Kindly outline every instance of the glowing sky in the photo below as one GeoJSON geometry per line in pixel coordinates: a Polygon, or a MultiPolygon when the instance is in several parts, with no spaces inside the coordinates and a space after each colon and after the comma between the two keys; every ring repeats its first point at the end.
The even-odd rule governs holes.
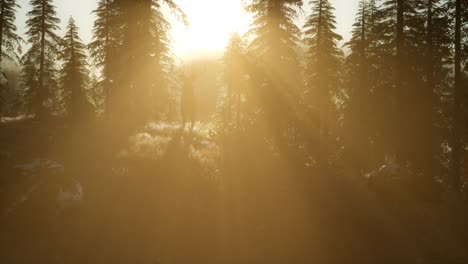
{"type": "MultiPolygon", "coordinates": [[[[178,56],[184,58],[192,56],[194,54],[204,54],[208,52],[217,53],[221,52],[231,32],[238,31],[242,33],[247,29],[250,22],[249,15],[244,12],[242,6],[242,0],[173,0],[177,3],[185,10],[191,21],[191,27],[187,29],[172,19],[169,19],[174,22],[173,27],[173,31],[174,53],[178,56]]],[[[90,42],[92,35],[92,29],[94,18],[90,11],[95,10],[98,0],[54,0],[57,7],[57,11],[62,21],[61,26],[63,30],[69,17],[73,16],[81,30],[81,38],[86,42],[90,42]]],[[[358,0],[331,0],[336,10],[337,21],[338,25],[337,31],[347,40],[353,22],[358,0]]],[[[22,34],[24,31],[26,16],[25,15],[30,9],[29,0],[19,0],[19,3],[22,7],[18,15],[18,19],[17,23],[19,32],[22,34]]]]}

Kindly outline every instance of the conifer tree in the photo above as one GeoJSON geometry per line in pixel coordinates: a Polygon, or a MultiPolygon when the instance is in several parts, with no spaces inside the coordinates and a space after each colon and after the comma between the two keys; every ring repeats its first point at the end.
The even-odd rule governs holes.
{"type": "Polygon", "coordinates": [[[30,114],[34,113],[35,109],[33,107],[32,102],[34,93],[38,88],[38,80],[37,67],[30,58],[26,58],[21,60],[22,67],[20,77],[20,89],[22,93],[23,101],[23,106],[25,113],[30,114]]]}
{"type": "Polygon", "coordinates": [[[28,18],[26,24],[28,40],[27,41],[30,47],[22,59],[26,71],[32,70],[33,66],[36,70],[38,75],[33,77],[29,74],[25,74],[29,77],[26,83],[33,79],[37,79],[37,85],[27,86],[27,99],[31,109],[36,116],[41,117],[45,115],[47,107],[51,108],[52,104],[49,93],[54,91],[57,87],[56,77],[57,73],[56,66],[56,59],[59,52],[58,48],[61,41],[60,37],[55,32],[59,29],[58,25],[60,21],[56,13],[55,7],[52,0],[31,0],[30,3],[32,10],[27,14],[28,18]]]}
{"type": "Polygon", "coordinates": [[[291,102],[297,102],[298,95],[301,88],[300,70],[297,52],[301,31],[294,21],[298,14],[298,10],[303,4],[303,0],[251,0],[247,6],[247,11],[253,14],[253,20],[249,34],[253,38],[247,47],[247,52],[257,61],[253,63],[250,74],[256,85],[252,88],[264,116],[263,120],[267,121],[274,138],[280,148],[284,148],[288,139],[287,128],[298,124],[296,116],[298,105],[291,102]]]}
{"type": "Polygon", "coordinates": [[[370,76],[373,68],[371,48],[375,45],[374,29],[374,25],[376,6],[375,0],[360,0],[355,22],[353,27],[351,40],[345,44],[350,49],[350,53],[346,59],[346,72],[347,98],[344,115],[344,139],[346,158],[352,167],[358,172],[364,170],[368,167],[370,159],[370,139],[373,135],[371,126],[369,125],[371,109],[371,85],[372,81],[370,76]]]}
{"type": "Polygon", "coordinates": [[[419,104],[415,103],[424,84],[422,76],[422,69],[421,65],[424,46],[421,41],[425,36],[424,32],[425,17],[418,12],[419,0],[384,0],[377,13],[376,29],[377,35],[375,54],[377,59],[378,79],[374,90],[375,106],[374,110],[376,126],[378,137],[375,138],[375,151],[381,163],[387,155],[395,157],[400,164],[406,164],[415,154],[415,148],[418,136],[415,132],[420,124],[417,114],[419,104]]]}
{"type": "Polygon", "coordinates": [[[137,116],[140,121],[153,117],[156,100],[159,104],[163,104],[156,96],[162,97],[166,94],[163,90],[168,86],[168,74],[171,68],[172,60],[169,45],[169,35],[170,25],[162,13],[165,5],[179,18],[187,24],[186,16],[178,6],[170,0],[102,0],[95,12],[97,18],[94,29],[94,40],[91,44],[92,56],[103,71],[102,78],[103,78],[106,101],[106,117],[110,111],[119,116],[132,114],[132,119],[137,116]],[[109,105],[116,105],[112,111],[109,110],[109,105]]]}
{"type": "Polygon", "coordinates": [[[170,35],[171,25],[165,15],[164,9],[169,8],[176,19],[182,23],[187,27],[189,25],[187,17],[181,8],[173,1],[162,0],[153,1],[153,10],[152,15],[151,30],[153,37],[153,44],[155,64],[155,73],[152,78],[153,86],[153,95],[154,109],[156,117],[159,118],[163,117],[167,115],[170,107],[170,89],[171,83],[177,82],[177,77],[174,76],[174,57],[171,48],[171,39],[170,35]]]}
{"type": "Polygon", "coordinates": [[[16,0],[1,0],[0,3],[0,55],[0,67],[4,59],[11,61],[19,60],[19,53],[21,53],[21,44],[22,40],[20,36],[16,33],[18,27],[15,25],[16,17],[16,12],[19,7],[16,0]]]}
{"type": "Polygon", "coordinates": [[[312,9],[312,13],[310,14],[304,27],[305,42],[307,46],[306,79],[309,96],[308,100],[315,110],[314,113],[319,121],[318,128],[319,160],[326,161],[327,157],[327,146],[329,143],[330,131],[329,126],[333,109],[333,104],[332,100],[333,94],[338,92],[339,87],[342,52],[338,47],[338,42],[343,38],[335,32],[336,28],[336,24],[335,17],[333,13],[334,9],[328,0],[315,0],[310,2],[312,9]]]}
{"type": "Polygon", "coordinates": [[[171,63],[169,51],[169,33],[170,25],[165,18],[163,14],[163,7],[166,6],[172,10],[184,23],[187,23],[185,14],[182,11],[172,0],[156,0],[144,1],[134,0],[123,3],[123,8],[125,15],[125,21],[122,44],[123,58],[128,69],[121,82],[124,87],[124,93],[131,92],[131,101],[129,106],[134,117],[139,123],[155,116],[154,109],[159,108],[154,103],[161,100],[156,100],[155,96],[162,96],[167,93],[167,85],[164,86],[165,73],[168,69],[167,64],[171,63]]]}
{"type": "MultiPolygon", "coordinates": [[[[3,63],[5,59],[9,61],[19,61],[19,55],[21,52],[21,37],[16,33],[17,27],[15,24],[16,18],[16,11],[19,7],[16,0],[1,0],[0,3],[0,94],[2,94],[3,90],[7,87],[5,74],[3,70],[3,63]]],[[[0,95],[0,115],[2,110],[2,103],[3,99],[0,95]]]]}
{"type": "Polygon", "coordinates": [[[454,28],[454,37],[453,41],[454,47],[454,72],[453,107],[453,123],[451,139],[452,148],[451,163],[451,185],[455,190],[459,191],[462,183],[462,173],[461,169],[464,144],[464,133],[463,131],[466,127],[464,113],[463,97],[466,96],[467,88],[463,83],[462,68],[463,70],[463,47],[467,40],[466,31],[462,30],[468,28],[468,20],[465,15],[468,13],[466,10],[468,7],[468,1],[464,0],[453,0],[452,4],[454,4],[453,8],[454,28]]]}
{"type": "Polygon", "coordinates": [[[223,60],[224,64],[224,79],[226,87],[226,95],[224,119],[225,124],[228,125],[234,121],[232,117],[236,117],[236,127],[240,129],[241,123],[241,100],[242,92],[244,71],[242,65],[242,58],[244,54],[245,45],[243,40],[239,34],[237,33],[232,34],[226,47],[223,60]]]}
{"type": "Polygon", "coordinates": [[[441,122],[442,123],[444,110],[443,103],[443,95],[448,93],[449,67],[449,63],[451,55],[450,49],[451,43],[450,39],[451,29],[449,16],[447,16],[448,8],[446,1],[440,0],[426,0],[421,3],[420,8],[421,19],[425,21],[422,31],[421,53],[420,56],[421,61],[419,65],[423,82],[418,86],[413,86],[417,89],[415,92],[416,96],[412,104],[417,105],[416,120],[412,122],[418,126],[414,128],[425,133],[413,138],[414,144],[413,148],[416,150],[410,160],[415,170],[421,171],[427,180],[432,180],[436,173],[438,173],[441,166],[436,163],[437,156],[440,156],[440,146],[444,140],[441,122]]]}
{"type": "Polygon", "coordinates": [[[117,54],[122,41],[121,38],[121,26],[122,22],[117,0],[102,0],[98,2],[98,8],[92,12],[96,17],[93,30],[93,41],[89,44],[90,54],[94,61],[94,64],[102,70],[101,75],[101,82],[104,92],[104,115],[106,119],[110,119],[112,110],[113,90],[115,90],[116,80],[118,75],[117,68],[118,61],[117,54]]]}
{"type": "Polygon", "coordinates": [[[249,49],[254,51],[259,56],[274,55],[273,61],[280,62],[280,61],[294,63],[297,61],[297,56],[294,51],[300,36],[300,29],[294,23],[297,13],[296,7],[302,6],[302,1],[298,0],[276,0],[272,1],[258,0],[253,0],[247,7],[248,11],[254,14],[254,19],[250,33],[255,33],[255,39],[249,45],[249,49]]]}
{"type": "Polygon", "coordinates": [[[63,65],[60,73],[61,79],[61,86],[63,90],[63,98],[65,105],[65,109],[69,116],[76,120],[81,116],[83,116],[83,111],[86,101],[85,87],[87,75],[86,48],[82,42],[78,34],[79,29],[76,25],[75,20],[71,17],[68,22],[67,30],[62,42],[63,46],[60,58],[63,62],[63,65]]]}

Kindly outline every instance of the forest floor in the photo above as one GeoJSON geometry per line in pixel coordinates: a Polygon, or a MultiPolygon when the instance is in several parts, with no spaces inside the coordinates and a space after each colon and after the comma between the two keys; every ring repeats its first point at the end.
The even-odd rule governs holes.
{"type": "Polygon", "coordinates": [[[0,263],[235,263],[468,263],[468,208],[465,203],[437,193],[432,195],[417,195],[408,187],[371,187],[364,181],[357,181],[330,170],[300,167],[279,156],[257,139],[243,137],[233,140],[220,139],[209,124],[201,124],[193,131],[181,131],[177,124],[152,123],[133,131],[110,130],[101,124],[76,129],[56,119],[45,125],[29,120],[14,120],[0,124],[0,263]],[[68,204],[57,198],[58,193],[69,193],[68,204]],[[38,164],[46,164],[36,171],[29,170],[38,164]]]}

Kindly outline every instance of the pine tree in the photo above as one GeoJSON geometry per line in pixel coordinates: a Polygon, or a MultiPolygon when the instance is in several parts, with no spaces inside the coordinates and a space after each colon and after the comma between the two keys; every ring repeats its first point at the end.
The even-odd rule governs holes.
{"type": "MultiPolygon", "coordinates": [[[[55,32],[59,29],[58,25],[60,21],[56,13],[55,7],[52,0],[31,0],[30,3],[32,10],[27,14],[28,18],[26,24],[28,41],[30,48],[22,59],[24,67],[27,71],[32,70],[33,67],[37,69],[37,85],[27,86],[28,103],[36,116],[41,117],[46,114],[46,107],[51,107],[52,103],[49,97],[49,92],[54,92],[57,86],[56,79],[57,71],[55,66],[56,58],[59,53],[58,49],[61,39],[55,32]]],[[[27,83],[34,78],[29,73],[28,78],[25,83],[27,83]]]]}
{"type": "Polygon", "coordinates": [[[163,6],[166,5],[179,17],[186,23],[186,19],[185,15],[179,7],[171,0],[135,0],[128,1],[123,5],[126,19],[123,35],[122,49],[124,53],[125,64],[130,66],[122,81],[126,91],[131,91],[131,103],[130,107],[134,117],[139,122],[143,122],[157,114],[154,110],[161,107],[154,105],[157,101],[155,97],[157,95],[162,96],[167,94],[167,86],[163,86],[167,64],[171,63],[169,52],[169,33],[170,25],[163,15],[163,6]]]}
{"type": "Polygon", "coordinates": [[[30,58],[25,58],[27,59],[22,59],[22,68],[20,77],[21,81],[20,84],[23,100],[23,106],[25,113],[29,114],[33,114],[35,110],[32,103],[34,99],[34,95],[38,88],[38,73],[37,75],[38,70],[36,66],[30,58]]]}
{"type": "Polygon", "coordinates": [[[381,162],[388,156],[394,156],[400,164],[405,165],[416,155],[420,122],[418,114],[421,110],[417,101],[424,83],[422,71],[422,56],[425,47],[421,39],[425,38],[424,27],[426,18],[418,12],[419,0],[385,0],[376,14],[376,32],[378,32],[375,49],[375,55],[377,59],[378,79],[374,90],[375,106],[374,110],[376,127],[375,150],[377,158],[381,162]]]}
{"type": "MultiPolygon", "coordinates": [[[[163,104],[161,97],[167,95],[168,77],[172,62],[169,45],[169,35],[170,25],[163,14],[164,5],[170,8],[177,17],[187,24],[186,16],[178,6],[171,0],[102,0],[95,12],[97,18],[94,29],[94,41],[90,46],[92,50],[92,55],[95,60],[103,69],[104,88],[106,96],[106,117],[111,112],[115,115],[119,116],[131,114],[133,120],[138,119],[140,123],[154,115],[155,101],[159,104],[163,104]],[[116,105],[112,111],[109,110],[109,105],[116,105]]],[[[157,107],[161,109],[165,107],[157,107]]]]}
{"type": "Polygon", "coordinates": [[[376,7],[375,1],[361,0],[357,11],[356,20],[353,27],[351,40],[345,44],[350,49],[350,53],[346,59],[346,70],[347,100],[344,115],[344,133],[346,157],[351,167],[357,172],[364,170],[368,167],[370,159],[370,140],[373,135],[371,126],[369,125],[371,109],[371,85],[372,81],[370,77],[373,68],[372,59],[371,47],[375,46],[374,40],[375,28],[374,24],[376,7]]]}
{"type": "MultiPolygon", "coordinates": [[[[19,55],[21,52],[21,43],[22,39],[16,32],[17,28],[15,24],[16,18],[16,11],[19,7],[16,0],[1,0],[0,3],[0,94],[2,94],[3,90],[7,87],[5,74],[3,70],[3,65],[4,59],[11,61],[19,61],[19,55]]],[[[2,112],[2,103],[3,99],[0,95],[0,115],[2,112]]]]}
{"type": "Polygon", "coordinates": [[[101,82],[104,92],[104,115],[107,120],[111,118],[113,94],[112,93],[115,88],[116,80],[118,74],[117,70],[118,58],[118,49],[121,44],[121,30],[122,18],[116,0],[100,0],[97,9],[92,12],[97,17],[94,23],[93,36],[93,41],[89,44],[90,54],[94,61],[95,65],[102,69],[101,77],[102,81],[101,82]]]}
{"type": "Polygon", "coordinates": [[[22,96],[21,91],[19,84],[20,70],[14,65],[7,65],[3,70],[6,81],[6,85],[2,91],[0,91],[0,96],[4,99],[3,106],[1,110],[4,115],[15,116],[21,113],[22,100],[22,96]]]}
{"type": "Polygon", "coordinates": [[[135,0],[133,1],[127,1],[125,7],[125,12],[126,22],[123,34],[123,40],[122,47],[125,63],[129,68],[123,76],[122,83],[125,87],[125,92],[131,100],[129,106],[132,116],[132,120],[137,120],[138,123],[147,121],[153,114],[152,110],[153,104],[152,89],[154,84],[151,79],[154,76],[152,72],[157,61],[152,57],[154,40],[151,30],[152,14],[152,1],[135,0]]]}
{"type": "Polygon", "coordinates": [[[0,55],[0,67],[4,59],[11,61],[19,60],[19,53],[21,53],[21,44],[22,40],[20,36],[16,34],[17,28],[15,24],[16,18],[16,11],[20,6],[18,5],[16,0],[1,0],[0,5],[0,55]]]}
{"type": "Polygon", "coordinates": [[[171,50],[171,39],[170,35],[171,25],[165,16],[164,10],[167,8],[171,9],[174,16],[187,27],[189,24],[186,15],[174,1],[162,0],[153,1],[153,10],[152,15],[151,30],[153,37],[153,46],[155,57],[155,73],[152,82],[154,82],[153,95],[153,100],[155,105],[154,109],[156,116],[160,118],[168,115],[168,113],[170,106],[170,92],[169,90],[172,83],[177,82],[177,77],[174,77],[174,57],[171,50]]]}
{"type": "Polygon", "coordinates": [[[468,5],[468,1],[464,0],[454,0],[453,16],[455,21],[454,26],[454,82],[453,105],[453,125],[451,139],[452,148],[451,163],[451,185],[455,190],[459,191],[462,184],[461,170],[463,149],[465,144],[464,139],[464,129],[466,129],[466,121],[464,112],[466,111],[464,108],[464,97],[467,93],[467,86],[464,87],[462,74],[463,62],[463,46],[468,44],[468,38],[465,34],[466,30],[468,27],[468,20],[466,17],[468,5]]]}
{"type": "Polygon", "coordinates": [[[230,125],[234,116],[236,119],[236,127],[240,129],[241,123],[241,101],[243,82],[244,71],[242,65],[242,58],[244,54],[245,45],[243,40],[239,34],[237,33],[231,35],[230,39],[226,47],[223,60],[224,64],[224,74],[223,74],[226,87],[226,91],[224,121],[225,125],[230,125]]]}
{"type": "Polygon", "coordinates": [[[280,61],[292,63],[296,62],[297,56],[294,50],[299,40],[300,30],[294,23],[297,13],[296,7],[302,6],[302,1],[298,0],[276,0],[272,1],[258,0],[254,0],[247,6],[247,10],[255,15],[250,32],[255,34],[255,39],[249,45],[249,49],[253,51],[259,56],[275,55],[271,60],[275,60],[280,61]]]}
{"type": "Polygon", "coordinates": [[[248,35],[252,36],[252,40],[247,47],[247,52],[256,60],[250,68],[253,72],[249,73],[256,84],[252,87],[264,118],[262,120],[266,121],[271,128],[269,132],[273,133],[273,137],[280,149],[287,145],[288,135],[288,128],[298,124],[297,117],[296,104],[301,86],[300,71],[297,50],[301,32],[294,20],[298,14],[298,10],[303,4],[303,0],[252,0],[247,6],[247,11],[253,14],[253,21],[248,35]]]}
{"type": "Polygon", "coordinates": [[[418,131],[426,131],[413,138],[415,152],[411,160],[414,169],[422,172],[426,179],[432,179],[439,170],[440,166],[437,166],[436,157],[441,154],[440,146],[443,142],[441,123],[443,116],[437,113],[443,113],[443,95],[448,93],[449,68],[451,39],[450,24],[450,20],[447,15],[448,11],[448,7],[445,0],[424,0],[420,6],[420,13],[425,22],[422,31],[423,41],[421,47],[422,51],[420,64],[423,81],[422,85],[416,86],[417,100],[416,104],[419,112],[415,114],[417,118],[415,123],[417,126],[418,131]]]}
{"type": "Polygon", "coordinates": [[[333,104],[332,99],[334,94],[338,93],[339,86],[342,52],[338,47],[338,42],[343,38],[335,32],[336,28],[336,24],[335,17],[333,13],[334,9],[328,0],[315,0],[310,2],[312,9],[312,13],[310,14],[304,27],[305,42],[307,46],[307,59],[306,66],[307,90],[309,94],[309,101],[319,121],[318,128],[319,160],[326,161],[327,157],[327,148],[329,143],[330,131],[329,125],[333,111],[333,104]]]}
{"type": "Polygon", "coordinates": [[[61,86],[63,90],[63,99],[65,103],[65,109],[69,116],[76,120],[83,116],[83,110],[87,100],[85,92],[85,87],[87,75],[87,62],[86,47],[82,42],[78,34],[79,30],[73,18],[70,18],[67,26],[67,30],[62,42],[63,48],[60,59],[63,61],[63,66],[60,73],[61,79],[61,86]]]}

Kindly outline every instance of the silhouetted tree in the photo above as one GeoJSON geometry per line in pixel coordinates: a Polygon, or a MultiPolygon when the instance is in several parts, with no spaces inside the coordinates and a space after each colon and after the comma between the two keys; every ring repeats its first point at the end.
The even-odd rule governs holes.
{"type": "Polygon", "coordinates": [[[59,29],[58,25],[60,21],[56,13],[55,7],[52,0],[31,0],[30,4],[33,9],[27,14],[28,18],[26,24],[28,40],[27,40],[30,47],[22,59],[25,70],[30,72],[26,74],[28,78],[25,83],[30,83],[31,80],[36,79],[37,85],[27,86],[27,101],[30,106],[29,109],[39,117],[45,116],[47,107],[51,107],[52,103],[49,97],[50,92],[57,88],[56,77],[57,73],[56,66],[56,59],[59,52],[58,50],[61,39],[55,32],[59,29]],[[33,66],[37,72],[37,76],[31,76],[33,66]]]}
{"type": "Polygon", "coordinates": [[[102,71],[101,73],[102,85],[104,92],[104,115],[106,119],[110,119],[112,110],[113,91],[115,88],[118,74],[117,70],[118,61],[118,49],[121,45],[122,41],[121,39],[122,29],[121,31],[122,18],[116,0],[100,0],[97,9],[92,12],[96,17],[93,30],[93,41],[89,44],[90,54],[94,61],[95,65],[99,67],[102,71]]]}
{"type": "Polygon", "coordinates": [[[17,27],[15,24],[16,18],[16,11],[19,6],[16,0],[1,0],[0,3],[0,114],[1,116],[3,107],[2,107],[4,98],[1,97],[3,90],[7,87],[5,74],[3,70],[3,65],[4,59],[11,61],[19,61],[19,55],[21,52],[21,37],[16,33],[17,27]]]}
{"type": "Polygon", "coordinates": [[[38,88],[37,67],[30,58],[23,58],[21,63],[22,67],[20,77],[20,89],[22,93],[23,100],[23,106],[25,113],[30,114],[34,113],[35,110],[32,103],[34,93],[38,88]]]}
{"type": "Polygon", "coordinates": [[[307,62],[306,75],[307,90],[309,94],[310,103],[313,109],[313,113],[318,121],[317,134],[319,147],[319,160],[326,162],[328,154],[327,148],[330,143],[330,126],[331,120],[335,120],[332,116],[334,106],[333,99],[338,92],[340,84],[340,72],[342,55],[342,51],[337,46],[342,37],[335,32],[336,28],[336,24],[335,17],[333,13],[334,9],[328,0],[316,0],[311,1],[312,11],[304,26],[305,42],[307,46],[307,62]]]}
{"type": "Polygon", "coordinates": [[[63,90],[63,98],[67,114],[74,120],[80,119],[83,114],[84,109],[87,102],[85,91],[86,80],[88,76],[87,63],[86,47],[82,42],[78,34],[79,28],[77,27],[74,19],[70,18],[67,26],[67,30],[62,42],[63,46],[60,58],[63,62],[63,65],[60,73],[61,77],[61,86],[63,90]]]}
{"type": "Polygon", "coordinates": [[[344,139],[346,158],[351,168],[358,172],[368,168],[370,159],[370,142],[373,135],[370,123],[371,109],[371,74],[373,70],[371,47],[375,46],[375,14],[377,9],[375,1],[360,0],[355,22],[353,27],[351,40],[345,44],[350,50],[350,52],[346,59],[346,73],[347,97],[344,115],[344,139]]]}
{"type": "Polygon", "coordinates": [[[462,158],[464,143],[464,129],[466,129],[464,110],[463,104],[465,91],[466,87],[463,87],[462,66],[462,53],[463,43],[462,28],[464,28],[464,23],[467,23],[466,19],[461,15],[466,13],[466,9],[468,5],[467,1],[461,0],[455,0],[454,15],[455,22],[454,27],[454,82],[453,105],[453,123],[451,143],[452,143],[451,168],[451,185],[456,190],[460,190],[461,184],[461,173],[462,158]]]}
{"type": "Polygon", "coordinates": [[[421,42],[425,37],[424,31],[425,17],[418,12],[418,0],[385,0],[377,13],[376,29],[378,45],[375,49],[379,74],[374,93],[376,107],[374,112],[378,137],[375,138],[375,146],[377,155],[381,161],[388,155],[396,157],[399,163],[403,166],[416,154],[415,150],[418,126],[421,125],[417,111],[423,111],[417,102],[423,85],[421,60],[425,45],[421,42]]]}
{"type": "Polygon", "coordinates": [[[163,118],[168,115],[170,107],[170,86],[179,81],[174,70],[174,56],[171,47],[171,39],[170,35],[171,25],[165,16],[164,9],[168,7],[177,20],[181,22],[187,27],[189,23],[186,15],[174,1],[159,0],[153,2],[153,8],[151,30],[153,33],[153,43],[156,55],[155,57],[156,61],[155,72],[153,76],[154,87],[153,92],[154,109],[152,109],[156,118],[163,118]]]}
{"type": "Polygon", "coordinates": [[[440,165],[437,161],[441,154],[441,146],[444,140],[443,131],[446,126],[442,125],[445,113],[444,108],[444,95],[449,92],[449,65],[451,54],[450,49],[451,43],[450,39],[451,29],[449,16],[447,16],[448,8],[446,1],[436,0],[426,0],[420,6],[420,13],[425,23],[423,24],[421,41],[421,62],[420,64],[423,83],[419,86],[414,87],[419,89],[412,104],[417,105],[416,114],[418,121],[414,122],[417,126],[413,130],[421,131],[425,131],[424,134],[417,132],[420,136],[413,136],[416,151],[411,160],[415,168],[423,173],[426,179],[433,179],[433,176],[440,173],[440,165]]]}
{"type": "Polygon", "coordinates": [[[161,109],[165,107],[155,107],[155,101],[162,105],[160,97],[167,97],[168,75],[172,61],[169,45],[169,33],[170,25],[163,15],[164,4],[179,18],[187,24],[186,16],[178,6],[171,0],[102,0],[95,12],[97,18],[94,29],[94,40],[91,44],[92,55],[103,71],[104,89],[106,96],[106,112],[110,112],[109,105],[115,105],[112,111],[114,115],[119,116],[132,114],[132,120],[138,119],[137,122],[142,122],[154,116],[156,108],[161,109]]]}
{"type": "Polygon", "coordinates": [[[22,93],[20,87],[20,74],[21,70],[14,64],[4,65],[3,71],[6,81],[6,85],[3,90],[0,91],[0,95],[3,99],[3,106],[1,110],[4,115],[12,116],[16,116],[22,112],[22,93]]]}
{"type": "Polygon", "coordinates": [[[289,137],[294,137],[290,132],[295,130],[289,128],[298,124],[297,111],[298,106],[297,99],[302,85],[298,58],[296,53],[301,32],[294,20],[297,16],[298,8],[303,5],[303,0],[251,0],[247,6],[247,10],[253,14],[253,21],[249,33],[252,37],[252,41],[247,45],[247,52],[258,61],[252,63],[256,66],[248,67],[252,70],[250,74],[255,85],[252,89],[258,101],[266,122],[279,148],[284,150],[289,137]]]}
{"type": "Polygon", "coordinates": [[[231,35],[231,36],[226,47],[223,59],[224,65],[224,71],[223,75],[226,88],[224,111],[224,123],[225,127],[229,127],[234,120],[233,119],[235,116],[235,126],[239,129],[241,125],[241,117],[242,113],[241,106],[242,88],[244,87],[243,78],[245,74],[242,63],[242,58],[244,55],[245,43],[239,34],[237,33],[231,35]]]}

